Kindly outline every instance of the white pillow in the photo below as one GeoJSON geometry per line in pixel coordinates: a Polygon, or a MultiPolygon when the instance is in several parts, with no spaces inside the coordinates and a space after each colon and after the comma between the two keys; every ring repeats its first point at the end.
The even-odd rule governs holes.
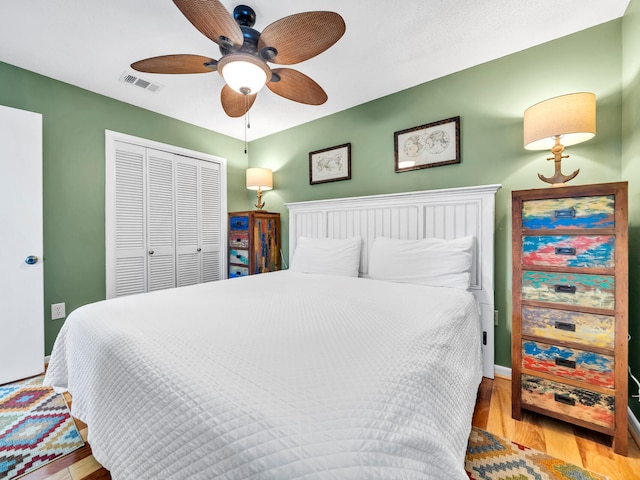
{"type": "Polygon", "coordinates": [[[405,283],[413,283],[431,286],[438,286],[454,288],[465,290],[469,288],[473,254],[474,236],[469,236],[452,240],[447,240],[432,238],[421,240],[402,240],[379,237],[374,240],[369,256],[369,269],[368,274],[370,278],[405,283]]]}
{"type": "Polygon", "coordinates": [[[362,239],[360,236],[342,239],[299,237],[291,264],[290,270],[297,272],[326,274],[346,276],[358,276],[359,272],[360,255],[362,239]]]}

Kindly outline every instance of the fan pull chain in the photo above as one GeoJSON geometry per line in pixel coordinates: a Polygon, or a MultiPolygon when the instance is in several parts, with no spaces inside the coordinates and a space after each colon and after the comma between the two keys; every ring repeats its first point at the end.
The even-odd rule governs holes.
{"type": "Polygon", "coordinates": [[[245,146],[244,150],[245,156],[247,153],[247,146],[248,148],[247,141],[247,128],[249,127],[248,112],[247,105],[248,101],[246,93],[244,96],[245,106],[244,133],[244,140],[245,146]]]}

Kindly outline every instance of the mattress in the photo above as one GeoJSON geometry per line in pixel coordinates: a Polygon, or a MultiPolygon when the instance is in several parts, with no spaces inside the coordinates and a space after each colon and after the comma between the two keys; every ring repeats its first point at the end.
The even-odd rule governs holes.
{"type": "Polygon", "coordinates": [[[477,390],[482,375],[479,316],[473,295],[464,291],[355,278],[282,271],[102,301],[79,308],[70,314],[56,340],[44,383],[72,393],[72,414],[88,424],[88,439],[97,460],[111,472],[113,480],[138,479],[467,479],[463,466],[477,390]]]}

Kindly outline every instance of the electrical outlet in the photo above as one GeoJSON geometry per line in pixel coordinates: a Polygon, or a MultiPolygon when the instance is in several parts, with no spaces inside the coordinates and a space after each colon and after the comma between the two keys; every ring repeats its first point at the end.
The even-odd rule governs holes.
{"type": "Polygon", "coordinates": [[[494,326],[498,326],[499,324],[499,312],[498,310],[494,310],[494,326]]]}
{"type": "Polygon", "coordinates": [[[65,303],[63,302],[64,303],[51,304],[51,318],[52,320],[61,319],[65,318],[66,314],[65,309],[65,303]]]}

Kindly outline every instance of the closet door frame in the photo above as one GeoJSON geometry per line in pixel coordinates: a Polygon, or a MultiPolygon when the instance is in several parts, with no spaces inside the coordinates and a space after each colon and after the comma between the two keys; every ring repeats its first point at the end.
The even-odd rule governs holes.
{"type": "Polygon", "coordinates": [[[113,167],[115,159],[116,142],[121,142],[192,158],[198,160],[219,164],[220,178],[220,185],[221,237],[221,278],[226,278],[227,269],[226,264],[227,259],[224,253],[227,249],[226,221],[227,201],[227,170],[225,158],[183,148],[147,139],[105,129],[105,163],[106,167],[105,184],[106,197],[105,202],[105,236],[106,298],[112,298],[116,297],[115,286],[115,260],[116,256],[115,239],[115,203],[113,199],[115,195],[115,177],[113,167]]]}

